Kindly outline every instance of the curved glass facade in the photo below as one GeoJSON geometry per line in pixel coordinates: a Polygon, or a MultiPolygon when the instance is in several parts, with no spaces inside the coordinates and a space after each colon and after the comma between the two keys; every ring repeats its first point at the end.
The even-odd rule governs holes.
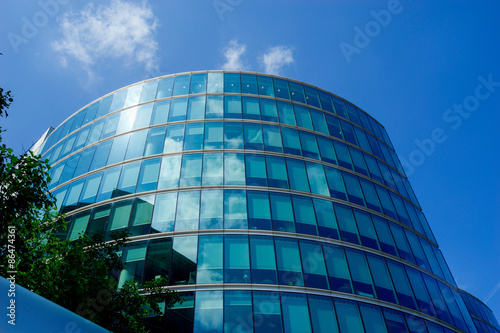
{"type": "Polygon", "coordinates": [[[181,293],[186,301],[167,310],[164,320],[155,317],[149,321],[152,331],[210,332],[500,332],[498,323],[487,307],[457,287],[383,126],[366,113],[347,101],[319,88],[286,78],[248,72],[209,71],[177,74],[144,81],[108,94],[75,113],[49,135],[38,150],[52,164],[50,189],[57,199],[58,209],[67,215],[70,227],[61,237],[75,239],[79,233],[109,232],[129,227],[132,245],[121,253],[127,268],[121,272],[119,285],[130,278],[142,282],[161,276],[169,277],[169,287],[181,293]]]}

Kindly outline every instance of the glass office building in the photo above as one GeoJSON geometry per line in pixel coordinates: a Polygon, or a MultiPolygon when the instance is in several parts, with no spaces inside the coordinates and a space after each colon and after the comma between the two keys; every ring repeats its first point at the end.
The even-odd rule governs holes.
{"type": "Polygon", "coordinates": [[[122,256],[127,268],[120,273],[119,284],[131,278],[143,282],[163,275],[169,278],[169,288],[178,291],[185,300],[166,311],[165,318],[149,318],[151,331],[188,332],[431,332],[500,332],[500,326],[489,309],[476,298],[458,289],[383,126],[355,105],[325,90],[295,80],[251,72],[205,71],[176,74],[143,81],[115,91],[91,103],[72,115],[45,138],[37,150],[52,164],[50,190],[57,199],[59,209],[67,215],[69,226],[63,237],[73,240],[81,233],[109,232],[129,227],[131,246],[123,250],[122,256]]]}

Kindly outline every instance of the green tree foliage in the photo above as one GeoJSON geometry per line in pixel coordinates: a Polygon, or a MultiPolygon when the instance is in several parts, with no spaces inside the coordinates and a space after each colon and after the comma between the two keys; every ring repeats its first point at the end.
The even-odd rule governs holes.
{"type": "MultiPolygon", "coordinates": [[[[82,235],[75,241],[62,240],[57,234],[66,229],[66,223],[63,216],[55,213],[55,198],[48,193],[49,176],[46,170],[51,169],[47,161],[29,151],[17,157],[12,150],[2,143],[0,152],[0,276],[9,277],[8,271],[16,271],[16,283],[106,328],[116,332],[146,332],[142,319],[148,315],[161,315],[159,302],[169,306],[181,300],[177,293],[164,289],[167,283],[166,278],[155,279],[140,286],[134,281],[128,281],[118,289],[117,278],[124,265],[119,254],[122,249],[128,246],[128,235],[126,231],[113,234],[110,241],[105,242],[103,234],[82,235]],[[8,236],[11,229],[15,229],[15,243],[8,236]],[[15,251],[8,250],[15,246],[15,251]]],[[[2,89],[0,93],[0,116],[7,115],[7,109],[13,100],[8,90],[5,94],[2,89]]]]}

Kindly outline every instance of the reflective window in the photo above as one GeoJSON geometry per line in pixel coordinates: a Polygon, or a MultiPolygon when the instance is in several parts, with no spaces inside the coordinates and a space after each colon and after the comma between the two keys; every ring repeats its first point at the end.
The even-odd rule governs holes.
{"type": "Polygon", "coordinates": [[[165,156],[162,158],[160,174],[159,173],[158,189],[174,188],[178,186],[180,174],[181,166],[181,155],[174,155],[172,156],[165,156]]]}
{"type": "Polygon", "coordinates": [[[206,117],[207,119],[214,118],[222,118],[223,116],[223,96],[207,96],[206,107],[206,117]]]}
{"type": "Polygon", "coordinates": [[[349,146],[349,151],[353,162],[355,171],[364,175],[368,176],[368,169],[364,160],[363,155],[360,150],[350,147],[349,146]]]}
{"type": "Polygon", "coordinates": [[[152,80],[154,81],[149,81],[144,83],[140,97],[139,103],[142,103],[150,101],[154,99],[155,99],[157,89],[158,85],[158,80],[152,80]]]}
{"type": "Polygon", "coordinates": [[[172,270],[171,275],[172,275],[170,283],[176,285],[194,284],[195,282],[197,258],[197,236],[189,236],[185,237],[174,237],[172,256],[172,266],[176,268],[172,270]]]}
{"type": "Polygon", "coordinates": [[[314,130],[328,135],[329,133],[328,127],[326,122],[325,119],[324,113],[313,109],[309,109],[314,127],[314,130]]]}
{"type": "Polygon", "coordinates": [[[79,160],[80,158],[80,153],[78,153],[68,158],[65,164],[63,172],[62,172],[59,180],[59,184],[61,184],[71,179],[76,168],[79,160]]]}
{"type": "Polygon", "coordinates": [[[380,212],[382,212],[382,208],[375,189],[373,183],[365,180],[366,179],[360,178],[359,177],[359,181],[366,200],[366,206],[371,209],[380,212]]]}
{"type": "Polygon", "coordinates": [[[194,332],[221,333],[223,332],[223,291],[196,291],[195,304],[194,327],[194,332]]]}
{"type": "Polygon", "coordinates": [[[325,176],[323,166],[316,164],[306,162],[307,173],[312,193],[321,194],[319,195],[329,196],[329,190],[325,176]]]}
{"type": "Polygon", "coordinates": [[[424,333],[428,332],[426,328],[424,320],[418,317],[412,315],[406,314],[405,315],[407,324],[408,324],[409,329],[410,333],[424,333]]]}
{"type": "Polygon", "coordinates": [[[128,89],[128,93],[123,107],[126,108],[139,103],[139,99],[142,91],[143,84],[136,84],[128,89]]]}
{"type": "Polygon", "coordinates": [[[291,93],[292,100],[298,102],[302,103],[306,103],[303,87],[303,85],[302,84],[291,81],[289,81],[289,85],[291,93]]]}
{"type": "Polygon", "coordinates": [[[388,265],[397,294],[400,304],[407,307],[418,310],[416,302],[414,298],[412,290],[407,277],[404,270],[404,266],[391,260],[387,260],[388,265]]]}
{"type": "Polygon", "coordinates": [[[278,101],[277,104],[279,118],[281,123],[290,125],[295,126],[296,126],[295,115],[294,116],[293,105],[290,103],[278,101]]]}
{"type": "Polygon", "coordinates": [[[383,183],[382,176],[379,169],[377,164],[375,158],[366,154],[364,154],[365,160],[367,164],[370,175],[371,178],[378,182],[383,183]]]}
{"type": "Polygon", "coordinates": [[[391,233],[386,220],[374,215],[372,215],[374,226],[376,230],[382,251],[395,256],[399,256],[391,233]]]}
{"type": "Polygon", "coordinates": [[[242,123],[238,123],[226,122],[224,126],[224,147],[227,149],[243,149],[244,145],[243,144],[243,136],[242,123]]]}
{"type": "Polygon", "coordinates": [[[224,92],[231,93],[239,93],[241,92],[240,83],[240,74],[238,73],[224,73],[224,92]]]}
{"type": "Polygon", "coordinates": [[[154,125],[166,123],[169,116],[171,100],[163,100],[165,101],[161,101],[154,103],[154,106],[152,116],[151,125],[154,125]]]}
{"type": "Polygon", "coordinates": [[[114,138],[107,162],[107,166],[115,163],[122,162],[124,159],[127,147],[129,140],[130,134],[127,134],[114,138]]]}
{"type": "Polygon", "coordinates": [[[331,95],[334,106],[337,114],[342,117],[346,119],[349,119],[347,115],[347,113],[345,109],[344,102],[339,98],[333,95],[331,95]]]}
{"type": "Polygon", "coordinates": [[[335,141],[333,141],[334,146],[336,151],[336,155],[338,159],[338,164],[343,167],[346,168],[353,170],[352,162],[349,153],[347,146],[345,144],[335,141]]]}
{"type": "Polygon", "coordinates": [[[139,131],[130,134],[129,145],[128,143],[127,151],[125,156],[125,160],[131,159],[144,156],[143,155],[144,149],[147,137],[148,131],[147,129],[139,131]]]}
{"type": "Polygon", "coordinates": [[[306,287],[326,289],[329,289],[326,269],[325,262],[321,245],[319,243],[310,241],[300,240],[299,242],[301,254],[305,283],[306,287]]]}
{"type": "Polygon", "coordinates": [[[222,93],[223,91],[223,73],[208,73],[207,93],[222,93]]]}
{"type": "Polygon", "coordinates": [[[265,148],[266,151],[281,152],[279,153],[283,152],[283,148],[280,131],[280,127],[276,126],[268,125],[262,125],[265,148]]]}
{"type": "Polygon", "coordinates": [[[385,261],[382,257],[369,254],[367,254],[367,258],[374,281],[377,294],[379,299],[393,303],[398,303],[397,299],[388,269],[385,261]]]}
{"type": "Polygon", "coordinates": [[[339,120],[335,117],[327,114],[325,116],[328,126],[330,135],[340,139],[344,140],[341,129],[339,124],[339,120]]]}
{"type": "Polygon", "coordinates": [[[425,269],[429,270],[430,268],[425,255],[421,246],[417,235],[410,231],[406,229],[404,229],[404,231],[406,235],[411,248],[411,250],[415,258],[416,264],[425,269]]]}
{"type": "Polygon", "coordinates": [[[299,250],[297,240],[293,239],[276,237],[275,242],[277,261],[279,283],[282,285],[299,286],[304,286],[299,250]]]}
{"type": "Polygon", "coordinates": [[[306,85],[304,85],[304,89],[306,96],[307,104],[313,106],[320,108],[321,108],[321,106],[318,97],[318,93],[316,89],[308,86],[306,85]]]}
{"type": "Polygon", "coordinates": [[[156,154],[161,154],[163,150],[165,134],[165,127],[163,126],[149,129],[144,152],[144,156],[148,156],[156,154]]]}
{"type": "Polygon", "coordinates": [[[359,301],[359,305],[362,317],[366,332],[375,333],[388,333],[385,323],[383,315],[380,307],[373,305],[360,302],[359,301]]]}
{"type": "Polygon", "coordinates": [[[384,308],[383,310],[388,330],[389,333],[407,333],[408,331],[406,326],[404,317],[403,317],[402,313],[390,309],[384,308]]]}
{"type": "Polygon", "coordinates": [[[203,157],[203,175],[202,179],[203,181],[203,185],[223,185],[223,175],[224,177],[223,169],[224,171],[223,164],[223,153],[205,153],[203,157]]]}
{"type": "Polygon", "coordinates": [[[194,230],[198,229],[199,216],[200,206],[200,191],[184,191],[178,193],[178,201],[175,226],[175,231],[190,230],[194,230]]]}
{"type": "Polygon", "coordinates": [[[349,115],[349,119],[353,122],[361,126],[361,122],[358,116],[358,114],[357,110],[355,106],[348,102],[345,102],[344,104],[346,108],[349,115]]]}
{"type": "Polygon", "coordinates": [[[223,123],[217,122],[205,122],[204,141],[204,149],[222,149],[223,147],[224,134],[223,129],[223,123]]]}
{"type": "Polygon", "coordinates": [[[257,291],[253,291],[253,304],[255,328],[254,326],[255,333],[279,333],[283,332],[281,313],[281,305],[279,294],[278,292],[257,291]]]}
{"type": "Polygon", "coordinates": [[[129,194],[134,193],[137,183],[141,162],[135,162],[123,165],[122,171],[119,179],[117,188],[115,193],[115,197],[129,194]]]}
{"type": "Polygon", "coordinates": [[[325,162],[337,165],[338,164],[336,154],[333,145],[332,140],[325,138],[321,136],[317,136],[318,144],[321,157],[321,160],[325,162]]]}
{"type": "Polygon", "coordinates": [[[432,295],[432,301],[435,309],[437,313],[439,319],[443,320],[453,325],[455,324],[450,314],[448,309],[447,304],[443,297],[435,279],[425,274],[422,274],[425,284],[430,295],[432,295]]]}
{"type": "Polygon", "coordinates": [[[302,148],[303,156],[306,157],[319,160],[319,153],[318,146],[316,140],[316,136],[307,132],[299,131],[300,136],[300,140],[302,148]]]}
{"type": "Polygon", "coordinates": [[[224,291],[224,332],[253,333],[252,306],[252,302],[251,291],[224,291]]]}
{"type": "MultiPolygon", "coordinates": [[[[102,130],[104,126],[105,119],[101,119],[93,124],[92,127],[90,134],[87,141],[86,145],[89,145],[98,141],[101,135],[102,130]]],[[[55,154],[51,157],[55,160],[57,159],[58,155],[59,154],[53,153],[55,154]]]]}
{"type": "Polygon", "coordinates": [[[339,235],[337,221],[334,212],[333,207],[331,202],[314,198],[313,200],[318,224],[319,234],[321,236],[335,239],[339,239],[339,235]]]}
{"type": "Polygon", "coordinates": [[[275,78],[273,78],[275,95],[276,97],[286,99],[290,99],[290,95],[288,87],[288,84],[286,80],[275,78]]]}
{"type": "Polygon", "coordinates": [[[303,333],[312,332],[310,322],[308,307],[306,295],[302,294],[288,293],[281,293],[281,301],[283,310],[283,314],[284,328],[285,333],[303,333]]]}
{"type": "Polygon", "coordinates": [[[89,126],[88,126],[83,129],[82,129],[78,132],[78,136],[73,150],[75,151],[83,147],[84,146],[88,136],[90,132],[91,127],[89,126]]]}
{"type": "Polygon", "coordinates": [[[90,217],[90,213],[88,210],[87,212],[83,212],[75,215],[73,221],[71,228],[71,231],[69,235],[68,240],[74,240],[76,239],[86,231],[87,227],[90,217]]]}
{"type": "Polygon", "coordinates": [[[331,99],[330,94],[324,92],[320,90],[318,90],[319,96],[321,103],[323,109],[335,113],[331,99]]]}
{"type": "Polygon", "coordinates": [[[297,233],[316,235],[318,234],[317,229],[316,219],[314,209],[312,203],[312,199],[307,197],[292,195],[292,200],[295,218],[297,233]]]}
{"type": "Polygon", "coordinates": [[[365,246],[378,250],[380,249],[378,243],[377,236],[371,219],[370,214],[357,209],[353,209],[356,221],[360,235],[362,243],[365,246]]]}
{"type": "Polygon", "coordinates": [[[104,171],[103,176],[96,200],[97,202],[109,199],[113,197],[113,192],[116,190],[118,181],[120,176],[121,166],[118,166],[104,171]]]}
{"type": "Polygon", "coordinates": [[[111,205],[107,205],[99,207],[93,210],[89,225],[86,233],[90,236],[92,236],[97,233],[102,233],[106,230],[111,210],[111,205]]]}
{"type": "Polygon", "coordinates": [[[245,154],[246,170],[246,185],[251,186],[267,186],[267,176],[266,171],[265,156],[263,155],[249,154],[245,154]]]}
{"type": "Polygon", "coordinates": [[[265,121],[279,122],[278,121],[278,116],[276,104],[275,100],[262,98],[260,101],[261,119],[265,121]]]}
{"type": "Polygon", "coordinates": [[[248,223],[250,229],[272,230],[271,225],[271,214],[268,193],[260,191],[247,191],[248,209],[248,223]]]}
{"type": "MultiPolygon", "coordinates": [[[[81,192],[82,191],[85,180],[83,177],[82,179],[73,182],[69,185],[66,197],[62,206],[63,207],[61,211],[63,213],[77,208],[79,203],[78,200],[80,198],[81,192]]],[[[78,233],[74,234],[77,235],[78,233]]]]}
{"type": "Polygon", "coordinates": [[[180,187],[191,186],[200,186],[202,177],[202,154],[190,154],[188,155],[184,155],[182,159],[181,176],[179,185],[180,187]]]}
{"type": "MultiPolygon", "coordinates": [[[[128,90],[133,88],[132,86],[131,88],[127,88],[117,92],[114,95],[114,97],[110,107],[109,112],[110,113],[123,108],[128,92],[128,90]]],[[[101,107],[105,106],[104,100],[103,100],[100,105],[98,113],[101,113],[101,107]]],[[[104,112],[105,115],[108,112],[104,112]]]]}
{"type": "Polygon", "coordinates": [[[134,199],[130,220],[130,231],[134,237],[135,236],[146,234],[150,233],[150,228],[152,220],[152,216],[154,205],[155,195],[151,195],[149,196],[145,196],[134,199]]]}
{"type": "Polygon", "coordinates": [[[186,120],[187,108],[187,98],[180,98],[176,99],[173,99],[171,103],[171,108],[169,118],[169,122],[181,121],[186,120]]]}
{"type": "Polygon", "coordinates": [[[341,171],[336,169],[324,166],[324,168],[326,175],[330,192],[330,197],[343,200],[347,200],[346,191],[345,189],[341,171]]]}
{"type": "Polygon", "coordinates": [[[341,233],[341,239],[351,243],[360,244],[360,240],[359,238],[358,231],[351,208],[347,206],[336,204],[334,204],[336,214],[341,233]]]}
{"type": "Polygon", "coordinates": [[[335,306],[337,314],[338,321],[340,328],[340,332],[343,333],[360,332],[360,333],[364,332],[358,307],[356,302],[347,300],[339,299],[334,299],[335,306]]]}
{"type": "Polygon", "coordinates": [[[206,101],[205,96],[198,96],[196,97],[190,97],[188,103],[187,119],[189,120],[193,120],[202,119],[205,117],[205,103],[206,101]]]}
{"type": "Polygon", "coordinates": [[[249,119],[260,120],[260,114],[259,99],[251,97],[242,97],[242,106],[243,118],[245,119],[249,119]]]}
{"type": "Polygon", "coordinates": [[[262,129],[260,124],[246,123],[244,125],[244,142],[245,140],[244,148],[246,149],[259,150],[263,150],[264,148],[263,142],[262,129]]]}
{"type": "Polygon", "coordinates": [[[182,151],[184,136],[184,132],[185,124],[179,124],[177,125],[171,125],[167,127],[166,135],[165,140],[163,152],[165,153],[172,152],[177,152],[182,151]]]}
{"type": "Polygon", "coordinates": [[[168,277],[170,269],[170,259],[172,251],[172,238],[162,238],[164,239],[151,240],[148,245],[146,260],[144,279],[145,281],[149,281],[154,279],[158,276],[168,277]]]}
{"type": "Polygon", "coordinates": [[[256,81],[256,76],[252,74],[241,74],[241,92],[244,94],[258,94],[257,82],[256,81]]]}
{"type": "Polygon", "coordinates": [[[354,287],[355,293],[359,295],[370,297],[376,297],[375,291],[373,286],[373,282],[371,276],[370,271],[367,264],[366,258],[364,253],[360,251],[346,248],[346,253],[354,287]]]}
{"type": "Polygon", "coordinates": [[[384,214],[394,219],[398,219],[397,215],[396,215],[394,207],[391,200],[388,192],[386,189],[381,187],[382,186],[375,185],[376,190],[383,207],[384,214]]]}
{"type": "Polygon", "coordinates": [[[363,206],[365,206],[365,204],[363,194],[360,187],[358,177],[344,171],[343,176],[348,195],[348,198],[350,202],[363,206]]]}
{"type": "Polygon", "coordinates": [[[276,265],[273,237],[263,236],[250,236],[250,244],[252,283],[263,284],[277,284],[276,265]]]}
{"type": "Polygon", "coordinates": [[[345,140],[355,145],[358,145],[354,132],[352,125],[342,120],[340,120],[340,123],[342,128],[342,132],[344,136],[345,140]]]}
{"type": "Polygon", "coordinates": [[[192,123],[186,125],[184,143],[184,151],[191,150],[198,150],[203,149],[204,127],[204,123],[192,123]]]}
{"type": "Polygon", "coordinates": [[[207,82],[207,74],[205,73],[199,73],[197,74],[192,74],[191,78],[190,93],[191,94],[197,94],[204,93],[206,92],[207,82]]]}
{"type": "Polygon", "coordinates": [[[248,229],[247,215],[246,196],[245,191],[237,190],[226,190],[224,193],[224,229],[248,229]]]}
{"type": "Polygon", "coordinates": [[[295,232],[295,229],[293,213],[291,200],[289,194],[270,193],[270,199],[272,218],[273,229],[278,231],[295,232]]]}
{"type": "Polygon", "coordinates": [[[174,76],[170,77],[164,78],[160,80],[159,79],[158,88],[156,99],[160,99],[172,96],[173,81],[174,83],[174,76]]]}
{"type": "Polygon", "coordinates": [[[284,148],[284,152],[288,154],[298,155],[300,156],[302,155],[300,142],[297,130],[289,128],[281,127],[282,132],[283,144],[284,148]]]}
{"type": "Polygon", "coordinates": [[[313,127],[311,119],[308,108],[298,105],[293,105],[294,109],[295,116],[297,121],[297,125],[308,129],[313,130],[313,127]]]}
{"type": "Polygon", "coordinates": [[[306,171],[305,167],[304,162],[298,160],[290,159],[286,159],[287,169],[289,177],[290,185],[290,189],[307,192],[310,192],[306,171]]]}
{"type": "Polygon", "coordinates": [[[198,255],[198,266],[196,284],[208,283],[223,283],[223,235],[207,235],[205,236],[199,236],[198,255]]]}
{"type": "Polygon", "coordinates": [[[250,283],[250,261],[249,252],[248,235],[224,235],[224,283],[250,283]]]}
{"type": "Polygon", "coordinates": [[[230,118],[241,119],[242,117],[242,108],[241,97],[239,96],[224,96],[224,103],[225,101],[224,110],[225,112],[224,117],[226,118],[230,118]]]}
{"type": "Polygon", "coordinates": [[[437,314],[432,302],[431,298],[425,285],[424,281],[420,272],[412,268],[405,266],[406,271],[412,287],[414,291],[417,301],[421,311],[432,316],[437,317],[437,314]]]}
{"type": "Polygon", "coordinates": [[[108,231],[112,231],[125,228],[128,226],[129,219],[132,207],[132,200],[125,200],[118,202],[114,203],[111,212],[109,224],[108,231]]]}
{"type": "Polygon", "coordinates": [[[156,190],[157,186],[161,160],[159,157],[154,159],[144,160],[142,163],[137,186],[136,192],[139,192],[156,190]]]}
{"type": "MultiPolygon", "coordinates": [[[[108,114],[110,107],[111,106],[113,101],[114,95],[108,95],[107,97],[103,98],[98,106],[98,107],[95,118],[96,119],[108,114]]],[[[114,106],[113,107],[113,111],[115,111],[119,109],[121,103],[123,106],[124,100],[125,96],[126,98],[127,90],[125,89],[117,93],[116,101],[114,106]]]]}
{"type": "Polygon", "coordinates": [[[245,185],[245,169],[244,154],[240,154],[226,153],[224,156],[224,185],[245,185]]]}
{"type": "Polygon", "coordinates": [[[332,300],[330,297],[319,296],[313,295],[308,295],[309,308],[311,317],[313,332],[318,333],[338,333],[338,327],[332,300]]]}
{"type": "Polygon", "coordinates": [[[372,151],[365,133],[364,131],[356,127],[354,127],[354,130],[360,147],[370,153],[372,153],[372,151]]]}
{"type": "Polygon", "coordinates": [[[223,217],[224,209],[223,190],[206,190],[202,191],[201,198],[200,221],[200,229],[223,229],[223,217]]]}
{"type": "Polygon", "coordinates": [[[172,96],[174,96],[185,95],[189,93],[190,78],[191,74],[186,74],[188,75],[184,75],[176,76],[175,78],[174,87],[172,96]]]}
{"type": "Polygon", "coordinates": [[[409,261],[413,263],[416,263],[408,243],[404,233],[403,228],[393,223],[390,223],[389,225],[395,241],[401,258],[405,260],[409,261]]]}
{"type": "Polygon", "coordinates": [[[104,167],[106,164],[110,149],[113,141],[112,140],[108,140],[98,144],[90,169],[90,171],[98,169],[104,167]]]}
{"type": "Polygon", "coordinates": [[[274,93],[272,77],[258,75],[257,77],[259,92],[260,95],[262,95],[274,97],[274,93]]]}

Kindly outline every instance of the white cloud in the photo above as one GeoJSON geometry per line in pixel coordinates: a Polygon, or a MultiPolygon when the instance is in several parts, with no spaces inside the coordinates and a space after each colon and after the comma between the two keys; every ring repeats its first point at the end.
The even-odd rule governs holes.
{"type": "Polygon", "coordinates": [[[85,8],[76,13],[71,12],[64,15],[60,21],[60,28],[63,35],[60,40],[53,42],[52,47],[61,54],[61,65],[67,64],[67,58],[73,58],[80,63],[89,75],[90,80],[94,76],[93,69],[96,63],[108,59],[122,61],[123,65],[140,64],[144,65],[146,71],[150,73],[158,70],[158,59],[156,55],[158,44],[154,38],[153,34],[157,26],[157,20],[152,11],[143,1],[142,5],[120,0],[112,0],[108,6],[100,5],[96,8],[93,3],[88,4],[85,8]]]}
{"type": "Polygon", "coordinates": [[[225,63],[221,66],[223,70],[247,70],[247,68],[244,64],[241,58],[246,51],[246,44],[239,44],[236,39],[230,41],[229,45],[224,50],[225,63]]]}
{"type": "Polygon", "coordinates": [[[264,68],[265,73],[278,75],[283,67],[290,64],[294,63],[293,55],[292,53],[292,49],[288,47],[282,46],[276,46],[269,49],[269,51],[262,56],[261,59],[265,69],[264,68]]]}

